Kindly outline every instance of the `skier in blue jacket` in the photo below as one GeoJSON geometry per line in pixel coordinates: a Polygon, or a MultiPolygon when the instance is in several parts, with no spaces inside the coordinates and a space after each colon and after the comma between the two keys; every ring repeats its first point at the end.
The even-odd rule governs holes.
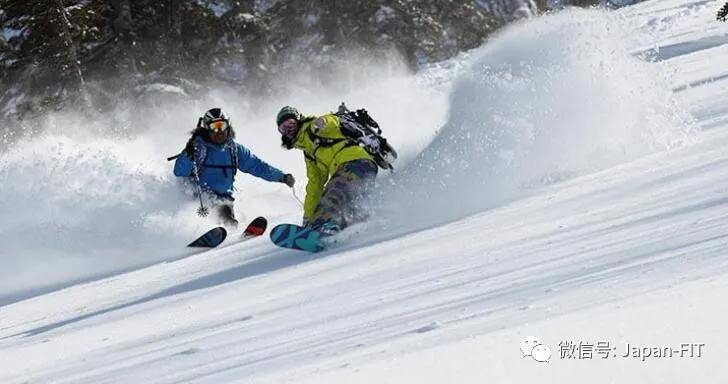
{"type": "Polygon", "coordinates": [[[207,111],[204,116],[199,119],[198,124],[182,153],[177,157],[174,168],[174,176],[189,178],[193,183],[197,182],[213,203],[218,209],[218,214],[225,224],[234,227],[239,223],[235,218],[233,206],[233,183],[237,170],[241,171],[271,182],[281,182],[293,188],[296,179],[290,174],[286,174],[255,156],[249,149],[234,141],[235,133],[230,123],[230,119],[224,114],[220,108],[214,108],[207,111]]]}

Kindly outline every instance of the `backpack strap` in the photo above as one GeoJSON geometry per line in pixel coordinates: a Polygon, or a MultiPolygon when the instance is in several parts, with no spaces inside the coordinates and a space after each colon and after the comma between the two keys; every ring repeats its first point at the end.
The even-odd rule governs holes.
{"type": "Polygon", "coordinates": [[[312,130],[308,130],[307,132],[311,141],[316,145],[317,149],[320,147],[329,147],[339,143],[343,141],[350,140],[346,138],[334,139],[321,137],[315,134],[312,130]]]}
{"type": "Polygon", "coordinates": [[[308,130],[308,134],[310,139],[316,146],[312,155],[304,155],[308,158],[316,162],[316,154],[318,150],[322,147],[330,147],[339,143],[344,142],[348,142],[340,148],[333,156],[337,156],[342,150],[349,147],[359,145],[356,142],[348,138],[332,139],[328,138],[324,138],[317,135],[310,130],[308,130]]]}
{"type": "Polygon", "coordinates": [[[238,170],[238,148],[236,143],[232,141],[231,156],[232,163],[233,169],[233,182],[235,179],[235,177],[238,170]]]}

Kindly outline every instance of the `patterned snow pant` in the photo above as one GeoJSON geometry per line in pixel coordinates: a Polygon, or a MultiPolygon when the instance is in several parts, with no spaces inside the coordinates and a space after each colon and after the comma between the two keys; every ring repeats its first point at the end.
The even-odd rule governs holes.
{"type": "Polygon", "coordinates": [[[365,198],[372,193],[378,169],[377,165],[372,161],[364,159],[345,162],[332,176],[326,184],[322,197],[315,209],[313,217],[310,221],[310,226],[317,230],[326,225],[336,225],[340,230],[351,224],[363,221],[368,218],[368,210],[363,206],[365,198]]]}

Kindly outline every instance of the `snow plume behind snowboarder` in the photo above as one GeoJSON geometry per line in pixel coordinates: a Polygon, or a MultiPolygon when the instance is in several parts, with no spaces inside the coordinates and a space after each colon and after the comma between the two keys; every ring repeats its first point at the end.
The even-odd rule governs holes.
{"type": "Polygon", "coordinates": [[[281,109],[277,116],[276,121],[284,149],[295,149],[303,150],[308,179],[304,207],[303,224],[325,235],[334,234],[351,224],[365,220],[367,216],[366,210],[362,205],[364,198],[371,193],[378,170],[378,164],[384,168],[391,169],[391,164],[385,161],[396,159],[396,152],[373,131],[362,131],[355,114],[350,115],[343,104],[338,113],[332,113],[320,116],[303,116],[296,108],[288,106],[281,109]],[[392,155],[387,158],[375,155],[382,148],[389,148],[392,155]]]}
{"type": "MultiPolygon", "coordinates": [[[[235,217],[233,204],[234,182],[238,170],[270,182],[280,182],[292,187],[295,181],[291,174],[286,174],[277,168],[260,159],[244,146],[234,141],[235,132],[227,115],[219,108],[214,108],[207,111],[198,121],[197,127],[193,131],[182,153],[169,159],[176,159],[174,170],[175,176],[186,178],[197,187],[201,205],[204,209],[203,196],[216,208],[218,216],[225,225],[235,227],[239,223],[235,217]]],[[[203,215],[205,210],[201,209],[199,213],[203,215]]]]}

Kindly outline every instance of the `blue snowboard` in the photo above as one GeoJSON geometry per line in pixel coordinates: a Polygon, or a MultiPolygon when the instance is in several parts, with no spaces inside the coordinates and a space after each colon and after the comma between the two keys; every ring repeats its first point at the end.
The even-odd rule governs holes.
{"type": "Polygon", "coordinates": [[[305,251],[315,253],[324,249],[324,244],[322,240],[324,236],[319,232],[309,227],[304,227],[293,224],[279,224],[273,228],[270,234],[270,238],[274,244],[280,247],[305,251]]]}
{"type": "Polygon", "coordinates": [[[192,247],[213,248],[217,246],[222,243],[225,239],[227,235],[227,230],[223,227],[217,227],[210,230],[188,245],[188,247],[192,247]]]}

